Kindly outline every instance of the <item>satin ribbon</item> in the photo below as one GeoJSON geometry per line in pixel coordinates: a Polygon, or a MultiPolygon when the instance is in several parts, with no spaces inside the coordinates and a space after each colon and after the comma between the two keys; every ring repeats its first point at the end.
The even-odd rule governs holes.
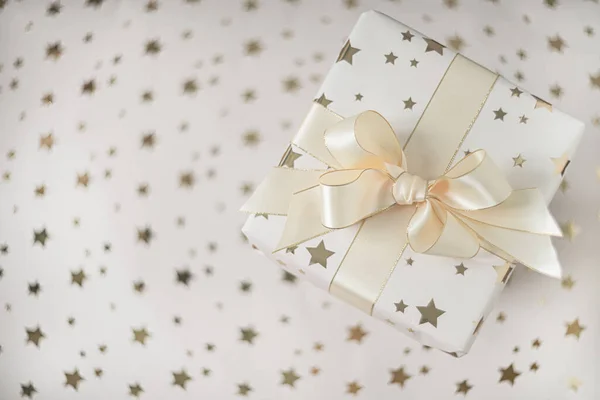
{"type": "MultiPolygon", "coordinates": [[[[483,150],[472,152],[435,180],[426,180],[411,173],[406,158],[393,130],[387,120],[375,111],[367,111],[358,115],[340,120],[325,116],[324,144],[327,150],[330,169],[326,171],[309,171],[283,172],[287,185],[275,185],[268,178],[264,184],[242,209],[254,213],[258,204],[277,203],[275,207],[280,213],[287,208],[286,224],[278,245],[274,252],[351,225],[377,219],[377,236],[386,237],[386,244],[396,239],[401,247],[406,243],[416,252],[447,257],[472,258],[482,248],[510,262],[517,262],[546,275],[560,278],[561,270],[550,236],[561,236],[561,231],[549,212],[542,196],[537,189],[513,190],[501,172],[483,150]],[[391,226],[397,207],[409,208],[412,214],[405,229],[406,237],[398,237],[398,226],[391,226]],[[386,213],[389,217],[389,224],[385,223],[386,213]]],[[[372,251],[380,251],[375,241],[372,251]]],[[[277,168],[279,174],[288,168],[277,168]]],[[[260,212],[270,212],[264,208],[260,212]]]]}

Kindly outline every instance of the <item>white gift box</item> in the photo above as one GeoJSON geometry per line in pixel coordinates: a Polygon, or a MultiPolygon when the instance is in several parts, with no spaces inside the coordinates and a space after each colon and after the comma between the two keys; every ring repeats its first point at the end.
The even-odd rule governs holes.
{"type": "MultiPolygon", "coordinates": [[[[583,124],[501,77],[495,80],[464,135],[460,132],[461,140],[445,143],[446,138],[431,139],[424,134],[411,137],[450,67],[457,60],[455,53],[416,31],[378,12],[370,11],[361,16],[316,96],[317,103],[344,117],[356,115],[366,110],[376,110],[389,121],[400,142],[416,141],[421,157],[411,157],[408,164],[420,169],[432,164],[453,164],[472,151],[483,148],[507,178],[513,189],[538,188],[548,204],[556,192],[584,129],[583,124]],[[452,158],[426,156],[434,146],[452,146],[452,158]]],[[[465,354],[473,343],[479,327],[487,317],[515,266],[496,256],[483,251],[471,259],[458,259],[415,253],[408,245],[371,308],[371,315],[387,322],[425,345],[435,347],[457,356],[465,354]]],[[[329,289],[357,233],[358,224],[338,230],[275,253],[285,222],[285,216],[258,213],[249,217],[242,230],[252,245],[289,272],[300,275],[325,290],[329,289]]],[[[327,169],[326,165],[295,145],[291,145],[281,161],[280,166],[300,169],[327,169]]],[[[458,95],[448,101],[461,105],[461,88],[457,90],[458,95]]]]}

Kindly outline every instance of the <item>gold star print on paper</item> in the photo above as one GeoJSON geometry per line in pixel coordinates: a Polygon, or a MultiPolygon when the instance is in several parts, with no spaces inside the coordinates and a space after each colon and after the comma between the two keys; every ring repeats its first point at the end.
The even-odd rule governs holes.
{"type": "Polygon", "coordinates": [[[407,374],[404,370],[404,366],[401,367],[395,370],[391,370],[390,372],[392,375],[390,380],[387,384],[397,384],[402,388],[403,388],[407,380],[411,378],[411,375],[407,374]]]}
{"type": "Polygon", "coordinates": [[[439,317],[445,313],[445,311],[440,309],[436,309],[435,303],[432,298],[429,303],[425,306],[417,306],[418,311],[421,313],[421,317],[419,323],[420,324],[428,323],[437,328],[437,321],[439,317]]]}
{"type": "Polygon", "coordinates": [[[139,383],[134,383],[136,384],[129,384],[129,394],[134,397],[139,397],[144,391],[142,387],[141,387],[139,383]]]}
{"type": "Polygon", "coordinates": [[[25,397],[29,397],[27,398],[32,399],[34,395],[37,391],[31,381],[27,384],[21,384],[21,392],[20,394],[22,398],[25,397]]]}
{"type": "Polygon", "coordinates": [[[355,101],[362,101],[363,97],[364,97],[361,93],[357,93],[356,95],[355,93],[355,101]]]}
{"type": "Polygon", "coordinates": [[[403,100],[404,104],[404,109],[408,109],[412,110],[414,105],[418,104],[417,103],[413,101],[411,97],[410,96],[407,100],[403,100]]]}
{"type": "Polygon", "coordinates": [[[407,41],[411,42],[413,37],[415,36],[408,30],[406,32],[402,32],[402,39],[403,41],[407,41]]]}
{"type": "Polygon", "coordinates": [[[34,239],[33,244],[39,243],[42,247],[45,247],[46,243],[46,242],[49,238],[49,234],[47,232],[46,228],[42,228],[41,230],[37,231],[34,230],[34,239]]]}
{"type": "Polygon", "coordinates": [[[150,243],[153,238],[154,234],[150,227],[147,226],[147,227],[143,229],[137,228],[137,238],[138,242],[143,242],[146,244],[150,244],[150,243]]]}
{"type": "Polygon", "coordinates": [[[565,338],[566,337],[571,335],[574,336],[579,340],[581,333],[587,328],[584,326],[579,324],[579,318],[576,318],[573,322],[569,323],[566,323],[567,329],[565,334],[565,338]]]}
{"type": "Polygon", "coordinates": [[[425,51],[425,53],[434,51],[440,55],[443,55],[443,52],[444,46],[436,41],[428,38],[423,38],[427,45],[425,51]]]}
{"type": "Polygon", "coordinates": [[[295,369],[290,369],[287,371],[283,371],[281,372],[282,376],[282,380],[281,385],[287,385],[293,387],[291,388],[295,387],[295,382],[301,378],[299,375],[298,376],[294,370],[295,369]]]}
{"type": "Polygon", "coordinates": [[[511,97],[520,97],[520,95],[524,92],[517,87],[515,87],[510,89],[511,93],[511,97]]]}
{"type": "Polygon", "coordinates": [[[347,388],[346,393],[350,394],[357,395],[359,391],[363,388],[357,381],[353,381],[346,384],[347,388]]]}
{"type": "Polygon", "coordinates": [[[471,385],[469,385],[468,380],[464,380],[462,381],[457,383],[457,388],[455,392],[456,394],[461,393],[466,396],[469,393],[467,392],[473,388],[473,386],[471,385]]]}
{"type": "Polygon", "coordinates": [[[458,275],[465,275],[465,272],[468,268],[465,267],[463,263],[459,263],[461,264],[455,266],[456,272],[455,274],[458,275]]]}
{"type": "Polygon", "coordinates": [[[411,61],[410,59],[410,66],[413,67],[418,67],[419,60],[418,62],[416,59],[412,59],[411,61]]]}
{"type": "Polygon", "coordinates": [[[306,247],[306,250],[310,253],[311,257],[308,265],[319,264],[323,267],[327,269],[327,259],[336,253],[326,249],[326,248],[322,239],[319,244],[315,247],[306,247]]]}
{"type": "Polygon", "coordinates": [[[293,93],[297,91],[301,88],[298,78],[294,77],[289,77],[282,81],[283,87],[284,92],[291,93],[293,93]]]}
{"type": "Polygon", "coordinates": [[[560,157],[551,157],[551,159],[555,166],[555,174],[559,175],[564,176],[566,169],[570,163],[569,157],[567,153],[563,153],[560,157]]]}
{"type": "Polygon", "coordinates": [[[499,384],[500,383],[504,381],[508,382],[512,385],[514,385],[515,381],[515,380],[521,373],[514,369],[514,367],[512,363],[507,367],[498,369],[500,370],[501,376],[499,380],[499,384]]]}
{"type": "Polygon", "coordinates": [[[42,331],[41,330],[39,325],[34,329],[26,329],[27,337],[27,342],[25,343],[32,343],[37,347],[39,348],[40,343],[41,339],[45,338],[46,337],[42,331]]]}
{"type": "Polygon", "coordinates": [[[353,56],[357,54],[357,53],[361,51],[359,48],[355,48],[351,46],[351,44],[349,40],[347,40],[345,44],[341,50],[336,61],[336,63],[341,61],[345,61],[352,66],[353,62],[353,56]]]}
{"type": "Polygon", "coordinates": [[[564,238],[568,239],[569,241],[573,241],[573,240],[580,232],[580,228],[572,221],[567,221],[567,222],[559,224],[564,238]]]}
{"type": "Polygon", "coordinates": [[[172,372],[173,378],[172,386],[180,386],[183,390],[186,390],[186,385],[188,381],[192,380],[191,376],[189,376],[185,370],[186,369],[183,369],[179,372],[172,372]]]}
{"type": "Polygon", "coordinates": [[[85,81],[82,86],[81,92],[84,94],[90,95],[94,93],[96,89],[95,81],[92,78],[91,80],[85,81]]]}
{"type": "Polygon", "coordinates": [[[181,283],[186,286],[189,286],[189,282],[193,279],[193,274],[188,270],[190,269],[185,269],[181,270],[177,270],[176,273],[176,282],[181,283]]]}
{"type": "Polygon", "coordinates": [[[161,44],[157,39],[153,39],[146,42],[145,47],[145,54],[147,54],[154,55],[159,54],[162,49],[162,45],[161,44]]]}
{"type": "Polygon", "coordinates": [[[252,390],[252,389],[249,384],[245,383],[241,383],[243,384],[237,384],[238,389],[238,393],[237,394],[241,396],[248,396],[248,395],[252,390]]]}
{"type": "Polygon", "coordinates": [[[133,336],[133,341],[145,346],[146,344],[146,340],[151,336],[150,334],[145,327],[140,329],[136,329],[132,328],[133,336]]]}
{"type": "Polygon", "coordinates": [[[592,88],[596,88],[600,89],[600,72],[598,72],[596,76],[591,75],[591,74],[589,75],[590,79],[590,83],[592,87],[592,88]]]}
{"type": "Polygon", "coordinates": [[[187,172],[181,173],[179,179],[179,186],[182,187],[189,188],[193,188],[195,181],[195,177],[193,173],[194,172],[189,171],[187,172]]]}
{"type": "Polygon", "coordinates": [[[367,332],[363,330],[361,324],[356,324],[358,325],[348,328],[349,332],[349,337],[348,335],[347,341],[355,341],[360,344],[361,343],[362,343],[363,338],[368,335],[368,332],[367,332]]]}
{"type": "Polygon", "coordinates": [[[388,54],[384,55],[386,59],[385,64],[390,63],[394,65],[395,65],[395,61],[398,57],[393,54],[395,53],[391,52],[388,54]]]}
{"type": "Polygon", "coordinates": [[[407,265],[412,266],[414,264],[414,260],[412,258],[408,258],[405,260],[407,265]]]}
{"type": "Polygon", "coordinates": [[[523,115],[519,117],[519,122],[523,124],[526,124],[529,118],[524,115],[523,115]]]}
{"type": "Polygon", "coordinates": [[[504,121],[504,117],[508,114],[502,110],[502,108],[497,109],[499,110],[495,110],[493,111],[495,115],[494,120],[499,120],[504,121]]]}
{"type": "Polygon", "coordinates": [[[64,372],[65,377],[66,381],[64,384],[66,386],[71,386],[74,390],[78,390],[79,383],[84,380],[85,380],[80,374],[78,369],[76,369],[71,373],[64,372]]]}
{"type": "Polygon", "coordinates": [[[521,154],[517,154],[519,155],[516,157],[512,157],[513,161],[513,167],[517,167],[517,166],[522,168],[524,163],[527,161],[521,154]]]}
{"type": "Polygon", "coordinates": [[[447,39],[448,44],[450,48],[457,52],[461,52],[465,45],[465,44],[464,40],[459,36],[455,35],[447,39]]]}
{"type": "Polygon", "coordinates": [[[404,313],[405,309],[409,306],[403,302],[403,300],[399,301],[401,302],[395,303],[394,303],[396,310],[394,311],[399,312],[400,312],[404,313]]]}
{"type": "Polygon", "coordinates": [[[57,60],[62,56],[64,49],[60,41],[56,41],[58,42],[51,43],[47,45],[46,50],[46,58],[49,58],[55,61],[57,60]]]}
{"type": "Polygon", "coordinates": [[[84,280],[88,278],[87,277],[82,269],[81,269],[77,272],[71,272],[71,284],[76,284],[80,287],[83,287],[84,280]]]}
{"type": "Polygon", "coordinates": [[[254,56],[258,56],[263,51],[263,47],[260,41],[256,39],[252,39],[252,40],[247,41],[244,46],[246,56],[247,55],[254,56]]]}
{"type": "Polygon", "coordinates": [[[565,41],[558,35],[553,36],[555,37],[548,37],[548,46],[550,47],[551,51],[556,51],[560,53],[563,53],[563,48],[567,47],[565,41]]]}
{"type": "Polygon", "coordinates": [[[315,100],[315,102],[327,108],[329,104],[331,104],[333,101],[327,98],[324,92],[319,98],[315,100]]]}
{"type": "Polygon", "coordinates": [[[572,289],[575,284],[575,282],[570,275],[568,275],[564,277],[561,282],[561,286],[565,289],[569,290],[572,289]]]}
{"type": "Polygon", "coordinates": [[[254,340],[258,335],[258,334],[253,328],[249,327],[247,328],[240,328],[241,338],[240,336],[240,341],[246,342],[250,344],[254,344],[254,340]]]}

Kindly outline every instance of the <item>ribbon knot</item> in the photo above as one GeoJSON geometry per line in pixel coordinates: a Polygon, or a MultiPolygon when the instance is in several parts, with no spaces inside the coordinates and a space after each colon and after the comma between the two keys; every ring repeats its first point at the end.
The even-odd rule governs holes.
{"type": "Polygon", "coordinates": [[[397,205],[411,205],[415,203],[420,203],[426,200],[428,189],[428,181],[420,177],[403,171],[396,179],[392,187],[393,196],[397,205]]]}

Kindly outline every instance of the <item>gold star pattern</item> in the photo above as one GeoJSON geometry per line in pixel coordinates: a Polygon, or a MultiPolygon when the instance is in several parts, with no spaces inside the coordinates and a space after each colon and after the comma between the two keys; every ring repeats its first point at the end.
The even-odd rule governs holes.
{"type": "Polygon", "coordinates": [[[39,243],[43,248],[44,246],[45,248],[46,242],[49,238],[49,234],[47,232],[46,228],[42,228],[41,230],[37,231],[34,230],[34,240],[33,244],[39,243]]]}
{"type": "Polygon", "coordinates": [[[574,336],[579,340],[581,333],[587,328],[584,326],[579,324],[579,318],[576,318],[573,322],[567,323],[566,322],[567,329],[565,334],[565,338],[566,337],[571,335],[574,336]]]}
{"type": "Polygon", "coordinates": [[[501,376],[499,380],[499,383],[506,381],[507,382],[514,386],[515,380],[521,373],[514,369],[514,367],[512,363],[507,367],[498,369],[500,370],[501,376]]]}
{"type": "Polygon", "coordinates": [[[417,306],[418,311],[420,312],[421,316],[419,323],[420,324],[428,323],[437,328],[438,318],[445,313],[445,311],[437,308],[433,299],[431,299],[429,303],[425,306],[417,306]]]}
{"type": "Polygon", "coordinates": [[[519,156],[511,158],[513,159],[513,167],[517,167],[517,166],[522,168],[524,163],[527,161],[521,154],[519,154],[517,155],[519,156]]]}
{"type": "Polygon", "coordinates": [[[81,90],[83,95],[84,94],[90,95],[94,93],[96,89],[95,81],[92,79],[87,81],[86,80],[83,84],[81,90]]]}
{"type": "Polygon", "coordinates": [[[188,79],[183,82],[183,93],[186,94],[195,94],[199,90],[199,86],[196,80],[194,79],[188,79]]]}
{"type": "Polygon", "coordinates": [[[88,278],[87,277],[82,269],[81,269],[77,272],[71,272],[71,284],[76,284],[80,287],[83,287],[84,280],[88,278]]]}
{"type": "Polygon", "coordinates": [[[427,45],[425,51],[425,53],[430,52],[435,52],[439,54],[439,55],[443,55],[443,52],[444,46],[436,41],[428,38],[423,38],[427,45]]]}
{"type": "Polygon", "coordinates": [[[144,148],[148,148],[152,149],[154,146],[156,142],[156,136],[154,132],[148,132],[142,136],[141,147],[144,148]]]}
{"type": "Polygon", "coordinates": [[[144,391],[142,387],[141,387],[139,383],[134,383],[136,384],[129,384],[129,394],[134,397],[139,397],[144,391]]]}
{"type": "Polygon", "coordinates": [[[64,49],[60,41],[56,41],[58,42],[51,43],[47,45],[46,50],[46,58],[49,58],[55,61],[59,59],[62,55],[64,51],[64,49]]]}
{"type": "Polygon", "coordinates": [[[162,49],[162,45],[161,44],[157,39],[153,39],[146,42],[145,47],[145,54],[156,55],[160,53],[162,49]]]}
{"type": "Polygon", "coordinates": [[[539,365],[535,362],[530,365],[530,371],[535,372],[537,372],[539,368],[539,365]]]}
{"type": "Polygon", "coordinates": [[[455,266],[456,272],[455,274],[458,275],[465,275],[465,272],[468,268],[465,267],[463,263],[459,263],[461,264],[455,266]]]}
{"type": "Polygon", "coordinates": [[[556,84],[550,87],[550,92],[554,98],[559,98],[562,96],[563,92],[563,89],[558,85],[556,84]]]}
{"type": "Polygon", "coordinates": [[[457,388],[455,392],[456,394],[461,393],[465,395],[465,396],[469,393],[467,392],[473,388],[473,386],[471,385],[469,385],[468,380],[464,380],[462,381],[457,383],[457,388]]]}
{"type": "Polygon", "coordinates": [[[363,388],[357,381],[353,381],[348,383],[347,384],[347,388],[346,393],[350,394],[357,395],[359,391],[363,388]]]}
{"type": "Polygon", "coordinates": [[[465,44],[464,40],[459,36],[455,35],[447,39],[448,44],[450,48],[457,52],[461,52],[465,45],[465,44]]]}
{"type": "Polygon", "coordinates": [[[191,376],[189,376],[185,370],[186,369],[183,369],[179,372],[172,372],[173,378],[173,380],[172,385],[181,387],[184,390],[186,390],[186,385],[188,381],[192,380],[191,376]]]}
{"type": "Polygon", "coordinates": [[[65,377],[66,381],[64,385],[66,386],[70,386],[76,391],[78,391],[79,383],[84,380],[85,380],[80,374],[78,369],[76,369],[71,373],[64,372],[65,377]]]}
{"type": "Polygon", "coordinates": [[[248,396],[248,392],[249,394],[252,390],[252,389],[249,384],[245,383],[241,383],[243,384],[237,384],[238,388],[238,392],[237,394],[241,396],[248,396]]]}
{"type": "Polygon", "coordinates": [[[565,42],[559,35],[555,35],[554,37],[548,37],[548,45],[552,51],[556,51],[560,53],[562,53],[564,48],[566,47],[566,43],[565,42]]]}
{"type": "Polygon", "coordinates": [[[147,227],[143,229],[138,228],[137,231],[137,236],[138,242],[143,242],[146,244],[150,244],[151,240],[154,238],[154,234],[150,227],[147,227]]]}
{"type": "Polygon", "coordinates": [[[345,44],[341,50],[336,61],[336,63],[341,61],[345,61],[352,66],[353,62],[353,56],[357,54],[357,53],[361,51],[360,49],[352,47],[350,42],[348,39],[345,44]]]}
{"type": "Polygon", "coordinates": [[[179,181],[179,186],[182,187],[189,188],[193,188],[195,181],[194,173],[190,171],[183,173],[180,174],[179,181]]]}
{"type": "Polygon", "coordinates": [[[415,36],[408,30],[406,32],[402,32],[402,39],[403,41],[407,41],[411,42],[413,37],[415,36]]]}
{"type": "Polygon", "coordinates": [[[34,395],[37,391],[31,381],[27,384],[21,384],[21,394],[20,392],[21,397],[27,397],[30,399],[32,399],[34,395]]]}
{"type": "Polygon", "coordinates": [[[295,387],[295,382],[301,378],[300,376],[295,373],[294,369],[288,369],[290,370],[280,372],[282,373],[282,380],[281,385],[287,385],[291,387],[295,387]]]}
{"type": "Polygon", "coordinates": [[[510,89],[511,93],[511,97],[520,97],[520,96],[523,92],[517,87],[515,87],[510,89]]]}
{"type": "Polygon", "coordinates": [[[255,330],[250,327],[246,328],[240,328],[241,336],[240,340],[246,342],[250,344],[254,344],[254,340],[258,335],[258,334],[255,330]]]}
{"type": "Polygon", "coordinates": [[[524,115],[523,115],[519,117],[519,122],[525,124],[526,124],[529,118],[524,115]]]}
{"type": "Polygon", "coordinates": [[[282,81],[284,92],[292,93],[298,91],[301,87],[299,82],[297,78],[295,77],[290,77],[282,81]]]}
{"type": "Polygon", "coordinates": [[[408,258],[405,260],[407,265],[412,266],[414,264],[414,260],[412,258],[408,258]]]}
{"type": "Polygon", "coordinates": [[[177,270],[176,273],[176,281],[185,285],[185,286],[189,286],[189,282],[193,279],[193,275],[188,269],[184,269],[182,270],[177,270]]]}
{"type": "Polygon", "coordinates": [[[404,370],[404,366],[401,367],[395,370],[391,370],[390,373],[391,371],[392,376],[388,384],[397,384],[402,388],[403,388],[407,380],[411,379],[411,375],[407,374],[404,370]]]}
{"type": "Polygon", "coordinates": [[[390,63],[394,65],[395,65],[395,61],[398,57],[393,54],[395,53],[391,52],[388,54],[384,55],[386,59],[385,64],[390,63]]]}
{"type": "Polygon", "coordinates": [[[150,334],[145,327],[138,329],[133,329],[132,327],[133,337],[133,341],[145,346],[146,344],[146,340],[151,336],[150,334]]]}
{"type": "Polygon", "coordinates": [[[404,300],[402,300],[399,302],[394,304],[396,308],[395,312],[400,312],[404,313],[405,309],[409,306],[402,301],[404,300]]]}
{"type": "Polygon", "coordinates": [[[542,341],[538,338],[537,338],[532,341],[532,348],[536,348],[536,349],[540,347],[542,343],[542,341]]]}
{"type": "Polygon", "coordinates": [[[493,111],[495,115],[494,120],[499,120],[504,121],[504,117],[508,114],[505,112],[504,112],[502,108],[497,109],[499,110],[495,110],[493,111]]]}
{"type": "Polygon", "coordinates": [[[411,97],[410,96],[407,100],[403,100],[404,104],[404,109],[408,109],[412,110],[414,105],[418,104],[417,103],[413,101],[411,97]]]}
{"type": "Polygon", "coordinates": [[[314,101],[320,104],[326,108],[329,107],[327,106],[333,102],[334,101],[327,99],[327,98],[324,92],[319,98],[314,101]]]}
{"type": "Polygon", "coordinates": [[[247,41],[244,46],[246,56],[247,55],[254,56],[258,56],[263,51],[263,47],[260,41],[256,39],[252,39],[252,40],[247,41]]]}
{"type": "Polygon", "coordinates": [[[46,337],[42,331],[41,330],[39,325],[34,329],[26,329],[27,337],[27,343],[33,343],[35,346],[39,348],[41,339],[45,338],[46,337]]]}
{"type": "Polygon", "coordinates": [[[360,344],[361,343],[362,343],[363,338],[368,335],[368,332],[367,332],[363,330],[361,324],[356,324],[358,325],[349,328],[349,337],[348,335],[347,341],[355,341],[360,344]]]}
{"type": "Polygon", "coordinates": [[[54,97],[53,93],[46,93],[41,99],[42,104],[45,105],[50,105],[54,103],[54,97]]]}
{"type": "Polygon", "coordinates": [[[310,253],[311,257],[308,265],[319,264],[323,267],[327,269],[327,259],[336,253],[327,250],[322,239],[319,244],[315,247],[306,247],[306,250],[310,253]]]}

